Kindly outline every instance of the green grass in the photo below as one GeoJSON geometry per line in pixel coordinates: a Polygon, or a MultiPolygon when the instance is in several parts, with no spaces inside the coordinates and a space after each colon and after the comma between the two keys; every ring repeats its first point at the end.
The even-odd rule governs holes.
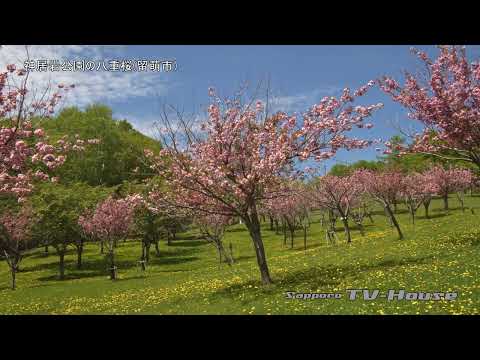
{"type": "MultiPolygon", "coordinates": [[[[294,249],[283,246],[283,236],[269,230],[269,224],[265,223],[262,231],[271,273],[275,284],[262,287],[251,241],[242,224],[230,228],[225,238],[226,246],[231,240],[236,263],[231,268],[225,264],[219,264],[216,252],[212,246],[197,238],[195,232],[184,233],[171,246],[161,243],[161,256],[156,258],[152,251],[151,262],[144,274],[138,266],[140,247],[138,242],[121,243],[117,252],[119,280],[113,282],[108,279],[105,261],[96,244],[89,244],[84,255],[84,269],[75,270],[76,257],[73,249],[66,259],[66,280],[58,281],[57,257],[51,248],[50,256],[43,256],[43,250],[30,254],[21,264],[21,271],[17,277],[18,290],[10,291],[10,277],[6,263],[0,260],[0,314],[89,314],[93,313],[142,314],[478,314],[480,309],[480,196],[466,198],[467,206],[476,208],[476,214],[455,208],[447,213],[440,209],[441,200],[432,202],[431,219],[423,219],[423,209],[419,209],[417,223],[414,229],[403,206],[397,216],[406,236],[406,240],[399,240],[381,212],[374,216],[375,224],[366,219],[366,236],[362,237],[357,229],[352,231],[353,244],[345,244],[343,233],[338,227],[339,243],[327,246],[323,230],[315,217],[308,235],[308,250],[304,251],[301,230],[297,232],[294,249]],[[404,289],[408,291],[458,291],[458,299],[454,301],[388,301],[384,299],[369,301],[346,299],[346,290],[352,288],[378,289],[384,292],[390,289],[404,289]],[[339,292],[344,295],[342,299],[307,300],[290,300],[285,298],[285,291],[306,292],[339,292]]],[[[451,207],[457,206],[456,198],[451,197],[451,207]]]]}

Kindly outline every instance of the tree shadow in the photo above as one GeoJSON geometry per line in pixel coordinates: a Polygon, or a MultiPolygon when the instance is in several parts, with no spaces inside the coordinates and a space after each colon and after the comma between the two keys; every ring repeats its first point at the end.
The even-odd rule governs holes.
{"type": "Polygon", "coordinates": [[[248,230],[245,228],[235,228],[231,229],[227,229],[226,232],[245,232],[248,230]]]}
{"type": "Polygon", "coordinates": [[[429,217],[424,216],[426,215],[416,216],[415,219],[422,220],[427,220],[439,218],[445,217],[449,215],[450,214],[442,213],[438,213],[434,214],[430,214],[429,217]]]}
{"type": "Polygon", "coordinates": [[[171,243],[170,247],[193,247],[200,246],[208,244],[208,241],[206,240],[184,240],[178,241],[179,240],[176,241],[171,243]]]}
{"type": "MultiPolygon", "coordinates": [[[[457,207],[449,207],[448,211],[443,208],[436,208],[431,210],[431,212],[443,212],[448,213],[450,211],[455,211],[460,210],[460,212],[462,208],[459,206],[455,206],[457,207]]],[[[469,208],[465,207],[465,212],[469,211],[469,208]]]]}
{"type": "Polygon", "coordinates": [[[236,257],[234,255],[234,259],[235,263],[239,263],[245,261],[255,258],[255,256],[251,255],[243,255],[236,257]]]}
{"type": "Polygon", "coordinates": [[[200,240],[204,239],[204,236],[202,235],[195,235],[191,234],[193,235],[179,236],[177,240],[200,240]]]}
{"type": "MultiPolygon", "coordinates": [[[[69,276],[88,277],[95,276],[95,274],[100,275],[104,274],[107,270],[108,264],[107,260],[103,259],[90,259],[82,263],[81,269],[76,268],[77,264],[75,260],[65,260],[65,277],[69,276]]],[[[57,262],[38,264],[23,268],[21,272],[33,272],[43,270],[49,270],[57,272],[59,271],[59,263],[57,262]]],[[[116,260],[115,263],[118,268],[129,269],[138,265],[136,260],[116,260]]],[[[54,276],[58,276],[56,273],[54,276]]]]}
{"type": "MultiPolygon", "coordinates": [[[[360,273],[368,271],[383,270],[399,266],[404,266],[414,264],[424,264],[435,258],[431,255],[424,257],[386,260],[370,265],[365,264],[358,267],[348,266],[342,266],[328,265],[316,267],[287,274],[285,276],[278,278],[272,286],[264,287],[260,290],[266,293],[278,293],[279,289],[286,288],[294,289],[295,287],[300,285],[304,286],[305,283],[311,284],[312,288],[327,286],[337,286],[346,278],[351,276],[358,277],[360,273]]],[[[240,284],[236,284],[216,291],[212,296],[229,294],[227,295],[233,295],[239,293],[244,293],[246,288],[250,285],[258,285],[259,280],[250,280],[240,284]]]]}
{"type": "Polygon", "coordinates": [[[69,272],[66,268],[65,276],[64,274],[64,279],[60,280],[60,279],[58,274],[54,274],[47,276],[37,278],[37,280],[42,281],[59,281],[61,282],[71,280],[75,280],[85,278],[90,278],[104,276],[108,275],[108,272],[105,268],[105,271],[101,272],[96,271],[94,272],[69,272]]]}
{"type": "Polygon", "coordinates": [[[150,265],[150,266],[154,265],[157,266],[170,265],[174,265],[191,262],[199,259],[199,257],[192,256],[190,257],[176,257],[166,258],[168,257],[160,258],[162,257],[150,258],[150,260],[147,266],[150,265]]]}

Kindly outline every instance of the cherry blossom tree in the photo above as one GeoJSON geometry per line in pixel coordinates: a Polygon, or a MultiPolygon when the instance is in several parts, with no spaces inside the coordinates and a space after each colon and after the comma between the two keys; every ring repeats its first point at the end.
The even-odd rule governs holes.
{"type": "Polygon", "coordinates": [[[284,235],[284,245],[286,245],[287,235],[287,228],[290,235],[290,248],[293,248],[294,244],[295,231],[298,226],[302,225],[304,232],[304,247],[306,247],[306,231],[308,223],[309,207],[307,203],[302,184],[297,182],[283,183],[281,188],[272,194],[266,194],[264,199],[260,204],[260,213],[266,213],[271,214],[274,218],[281,219],[283,225],[284,235]]]}
{"type": "Polygon", "coordinates": [[[397,145],[403,154],[409,151],[434,155],[443,159],[460,160],[473,163],[480,167],[480,63],[468,61],[465,47],[453,46],[439,46],[439,56],[434,60],[430,59],[425,52],[412,48],[412,52],[418,56],[424,66],[424,73],[415,75],[407,72],[405,76],[405,83],[401,85],[391,77],[385,76],[378,81],[381,88],[396,102],[409,110],[408,117],[418,121],[423,125],[423,132],[415,134],[411,134],[414,142],[409,146],[397,145]]]}
{"type": "Polygon", "coordinates": [[[328,175],[321,178],[315,186],[315,190],[312,194],[315,202],[321,207],[329,210],[338,212],[344,227],[347,243],[351,243],[351,236],[349,222],[352,210],[359,205],[361,196],[364,189],[358,181],[357,177],[352,175],[341,177],[328,175]]]}
{"type": "Polygon", "coordinates": [[[153,161],[153,167],[164,178],[169,189],[169,202],[179,208],[196,209],[205,213],[239,217],[247,227],[253,243],[263,284],[272,283],[265,253],[260,227],[259,204],[271,187],[278,186],[279,177],[294,177],[296,163],[310,159],[319,161],[331,158],[340,149],[352,150],[369,146],[369,141],[346,136],[353,127],[373,127],[370,123],[364,123],[382,104],[366,106],[351,106],[354,99],[365,94],[374,81],[352,93],[346,88],[340,98],[326,97],[310,109],[301,117],[280,112],[270,116],[261,101],[253,101],[243,106],[239,99],[221,101],[210,88],[213,103],[208,107],[208,118],[202,123],[199,132],[180,114],[175,122],[165,113],[162,117],[161,137],[163,144],[163,149],[158,156],[148,154],[153,161]],[[205,196],[224,205],[222,210],[212,209],[203,200],[205,196]]]}
{"type": "Polygon", "coordinates": [[[398,198],[403,191],[404,187],[404,175],[399,172],[392,171],[380,173],[362,169],[356,171],[354,175],[363,188],[372,198],[383,206],[387,216],[397,231],[400,239],[404,238],[398,222],[392,210],[393,199],[398,198]]]}
{"type": "Polygon", "coordinates": [[[161,215],[155,210],[143,204],[138,209],[135,219],[135,226],[142,240],[142,253],[140,262],[142,270],[146,270],[146,266],[150,259],[150,248],[152,244],[156,247],[156,256],[160,255],[158,244],[162,233],[164,229],[160,222],[161,220],[161,215]]]}
{"type": "Polygon", "coordinates": [[[19,264],[24,256],[25,252],[35,247],[36,243],[30,235],[31,227],[34,220],[30,207],[24,206],[18,213],[6,212],[0,216],[0,250],[4,255],[11,272],[12,284],[12,290],[16,290],[16,274],[19,269],[19,264]]]}
{"type": "MultiPolygon", "coordinates": [[[[19,69],[13,64],[9,64],[6,72],[0,72],[0,193],[13,195],[21,202],[33,189],[33,183],[37,180],[57,180],[47,173],[63,164],[66,159],[65,152],[71,143],[64,141],[54,146],[45,142],[45,134],[43,128],[35,128],[31,120],[35,117],[45,118],[54,113],[55,108],[65,92],[74,87],[60,84],[57,92],[53,93],[50,98],[45,98],[46,92],[42,98],[27,97],[30,91],[27,87],[28,73],[25,69],[19,69]]],[[[73,144],[73,150],[82,150],[78,145],[73,144]]]]}
{"type": "Polygon", "coordinates": [[[115,249],[119,240],[123,239],[128,235],[134,219],[135,210],[141,204],[143,200],[141,196],[137,194],[135,195],[130,195],[124,198],[116,199],[111,196],[97,205],[94,212],[91,216],[85,215],[80,217],[78,221],[84,232],[100,240],[105,241],[107,248],[107,255],[109,266],[111,280],[115,280],[117,277],[115,262],[115,249]]]}
{"type": "MultiPolygon", "coordinates": [[[[446,169],[440,166],[436,166],[425,172],[425,175],[430,177],[431,180],[435,185],[437,189],[437,193],[443,198],[444,204],[444,211],[449,209],[448,197],[450,193],[457,192],[462,192],[469,188],[473,181],[473,173],[468,169],[454,168],[446,169]]],[[[463,210],[463,198],[459,196],[463,210]]]]}
{"type": "Polygon", "coordinates": [[[219,262],[226,261],[228,265],[232,265],[234,261],[232,254],[227,252],[223,244],[223,239],[225,232],[226,227],[231,224],[232,218],[224,215],[199,213],[194,218],[194,222],[198,227],[203,236],[207,239],[208,242],[214,245],[218,253],[219,258],[219,262]]]}
{"type": "Polygon", "coordinates": [[[432,196],[439,192],[439,187],[429,174],[412,173],[405,176],[404,181],[404,185],[401,191],[401,196],[404,198],[411,217],[412,224],[415,224],[415,215],[418,208],[423,204],[425,206],[426,216],[428,218],[428,209],[432,196]]]}

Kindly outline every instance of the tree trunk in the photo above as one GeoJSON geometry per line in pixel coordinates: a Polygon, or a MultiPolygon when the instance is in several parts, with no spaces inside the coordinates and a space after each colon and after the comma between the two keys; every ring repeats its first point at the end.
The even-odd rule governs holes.
{"type": "Polygon", "coordinates": [[[15,290],[16,288],[16,266],[11,266],[12,285],[12,290],[15,290]]]}
{"type": "Polygon", "coordinates": [[[140,263],[142,272],[146,270],[146,266],[145,264],[147,260],[147,256],[148,252],[146,245],[143,241],[142,244],[142,253],[140,263]]]}
{"type": "Polygon", "coordinates": [[[145,261],[148,263],[150,260],[150,249],[151,245],[150,243],[146,243],[145,246],[145,261]]]}
{"type": "Polygon", "coordinates": [[[283,226],[284,242],[284,246],[286,246],[287,240],[286,224],[284,220],[283,221],[283,226]]]}
{"type": "Polygon", "coordinates": [[[171,235],[169,231],[167,234],[167,246],[170,246],[171,244],[171,235]]]}
{"type": "Polygon", "coordinates": [[[103,254],[104,254],[104,244],[103,239],[100,244],[101,248],[100,249],[100,253],[103,254]]]}
{"type": "Polygon", "coordinates": [[[367,215],[368,216],[371,223],[373,224],[374,222],[373,218],[370,212],[368,212],[367,215]]]}
{"type": "Polygon", "coordinates": [[[303,228],[304,242],[304,250],[307,250],[307,228],[305,224],[304,224],[303,228]]]}
{"type": "Polygon", "coordinates": [[[269,218],[270,220],[270,230],[273,231],[274,229],[274,224],[273,217],[270,216],[269,218]]]}
{"type": "Polygon", "coordinates": [[[158,241],[155,242],[155,246],[156,256],[159,257],[160,257],[160,253],[158,241]]]}
{"type": "Polygon", "coordinates": [[[276,230],[276,234],[279,234],[279,224],[278,219],[275,219],[274,222],[275,222],[276,230]]]}
{"type": "Polygon", "coordinates": [[[410,210],[411,220],[412,224],[415,225],[415,211],[412,206],[411,208],[410,206],[410,210]]]}
{"type": "Polygon", "coordinates": [[[464,202],[463,195],[459,192],[458,194],[457,192],[457,197],[461,205],[462,212],[465,212],[464,202]]]}
{"type": "Polygon", "coordinates": [[[293,249],[294,243],[294,230],[295,232],[294,224],[293,224],[288,220],[286,220],[287,226],[288,224],[288,228],[290,235],[290,248],[293,249]]]}
{"type": "Polygon", "coordinates": [[[257,261],[261,275],[261,279],[264,284],[272,284],[273,282],[270,276],[266,258],[265,253],[264,247],[261,235],[261,230],[256,211],[254,210],[251,216],[251,219],[246,218],[245,221],[251,237],[254,247],[256,253],[257,261]]]}
{"type": "Polygon", "coordinates": [[[116,280],[116,269],[114,259],[114,251],[112,250],[111,249],[109,254],[110,260],[110,279],[112,280],[116,280]]]}
{"type": "Polygon", "coordinates": [[[394,213],[397,213],[398,212],[398,208],[397,199],[395,198],[393,199],[394,213]]]}
{"type": "Polygon", "coordinates": [[[82,258],[83,248],[83,244],[77,247],[77,269],[81,269],[82,265],[82,258]]]}
{"type": "Polygon", "coordinates": [[[223,261],[223,259],[231,266],[233,262],[231,258],[227,253],[221,241],[218,241],[217,244],[217,248],[219,252],[220,263],[221,262],[223,261]]]}
{"type": "Polygon", "coordinates": [[[347,240],[347,243],[351,243],[351,235],[349,226],[348,221],[348,219],[344,216],[342,216],[342,220],[344,227],[347,240]]]}
{"type": "Polygon", "coordinates": [[[45,245],[44,254],[46,256],[48,256],[49,250],[49,246],[47,245],[45,245]]]}
{"type": "Polygon", "coordinates": [[[392,223],[396,229],[398,233],[399,237],[399,239],[403,239],[403,235],[401,231],[400,227],[389,205],[387,204],[388,205],[383,205],[385,206],[385,210],[387,213],[392,223]]]}
{"type": "Polygon", "coordinates": [[[64,252],[61,252],[59,255],[59,268],[60,280],[64,280],[64,256],[65,256],[64,252]]]}
{"type": "Polygon", "coordinates": [[[448,193],[447,193],[443,195],[444,209],[445,210],[449,210],[448,197],[448,193]]]}
{"type": "Polygon", "coordinates": [[[430,200],[427,201],[423,203],[425,210],[425,217],[428,218],[429,218],[429,212],[430,200]]]}

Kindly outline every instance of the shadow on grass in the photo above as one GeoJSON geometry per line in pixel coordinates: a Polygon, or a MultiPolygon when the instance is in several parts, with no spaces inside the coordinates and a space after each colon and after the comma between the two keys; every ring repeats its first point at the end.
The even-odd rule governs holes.
{"type": "Polygon", "coordinates": [[[167,257],[161,258],[163,257],[156,257],[150,258],[150,260],[148,264],[149,266],[156,265],[154,266],[175,265],[194,261],[199,259],[199,257],[192,256],[190,257],[170,257],[172,258],[167,257]]]}
{"type": "Polygon", "coordinates": [[[198,240],[180,240],[172,241],[170,247],[191,247],[200,246],[208,244],[208,242],[202,238],[198,240]]]}
{"type": "Polygon", "coordinates": [[[235,263],[238,263],[252,259],[256,258],[255,257],[254,255],[243,255],[236,257],[234,255],[234,259],[235,263]]]}
{"type": "Polygon", "coordinates": [[[242,228],[238,227],[238,228],[227,229],[226,232],[246,232],[247,230],[246,228],[242,228]]]}
{"type": "MultiPolygon", "coordinates": [[[[430,211],[432,212],[443,212],[447,213],[453,211],[461,211],[462,208],[459,206],[455,207],[449,207],[448,211],[443,208],[435,208],[430,211]]],[[[465,213],[468,209],[467,206],[466,208],[465,206],[465,213]]]]}
{"type": "Polygon", "coordinates": [[[183,236],[179,236],[177,240],[174,241],[191,240],[200,240],[204,239],[204,236],[200,235],[187,235],[183,236]]]}
{"type": "Polygon", "coordinates": [[[430,214],[428,218],[424,215],[418,216],[415,217],[416,220],[429,220],[444,217],[449,215],[450,214],[439,212],[438,213],[432,214],[430,214]]]}
{"type": "MultiPolygon", "coordinates": [[[[273,286],[265,286],[260,289],[261,292],[275,294],[282,296],[284,291],[294,290],[303,286],[307,283],[310,288],[329,286],[338,286],[346,277],[356,277],[363,272],[379,270],[386,270],[394,267],[415,264],[423,264],[428,263],[435,257],[431,255],[426,257],[387,260],[369,265],[361,265],[357,267],[350,266],[338,267],[333,265],[321,266],[291,273],[285,275],[274,280],[273,286]]],[[[256,278],[240,284],[237,284],[217,291],[211,296],[233,295],[244,293],[250,285],[254,286],[258,286],[259,282],[256,278]]]]}

